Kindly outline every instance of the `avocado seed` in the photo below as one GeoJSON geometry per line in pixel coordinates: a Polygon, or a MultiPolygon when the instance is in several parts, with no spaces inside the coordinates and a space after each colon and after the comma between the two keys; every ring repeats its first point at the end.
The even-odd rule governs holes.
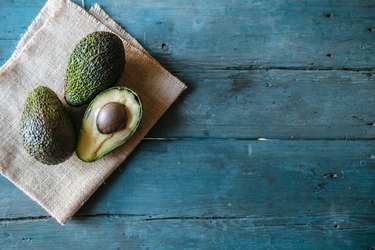
{"type": "Polygon", "coordinates": [[[127,123],[128,117],[125,105],[122,104],[117,102],[111,102],[106,104],[100,109],[96,121],[97,128],[100,133],[105,134],[110,134],[121,130],[125,128],[127,123]]]}

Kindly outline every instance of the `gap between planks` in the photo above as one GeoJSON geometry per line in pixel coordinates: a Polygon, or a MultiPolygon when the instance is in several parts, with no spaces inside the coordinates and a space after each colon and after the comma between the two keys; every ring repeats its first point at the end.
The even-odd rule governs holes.
{"type": "MultiPolygon", "coordinates": [[[[239,65],[235,66],[217,67],[213,66],[213,67],[208,66],[203,70],[217,70],[240,71],[253,71],[251,70],[261,71],[282,70],[289,71],[338,71],[353,72],[357,72],[370,73],[375,71],[375,67],[328,67],[316,65],[310,66],[273,66],[251,65],[239,65]]],[[[0,40],[7,41],[7,42],[12,41],[16,42],[20,39],[16,38],[0,38],[0,40]]],[[[4,63],[9,58],[0,58],[0,65],[4,63]]],[[[179,70],[172,71],[171,69],[171,73],[178,73],[181,71],[179,70]]],[[[82,0],[82,4],[84,8],[84,0],[82,0]]],[[[194,63],[192,63],[192,66],[194,70],[194,63]]]]}
{"type": "MultiPolygon", "coordinates": [[[[155,215],[139,214],[93,214],[91,215],[76,215],[72,218],[90,218],[94,217],[99,218],[138,218],[145,221],[166,220],[232,220],[251,219],[255,219],[247,216],[185,216],[163,217],[151,217],[155,215]]],[[[53,220],[53,216],[28,216],[26,217],[2,218],[0,218],[0,223],[12,222],[23,221],[44,221],[53,220]]]]}
{"type": "Polygon", "coordinates": [[[264,67],[260,65],[250,65],[248,66],[230,66],[226,67],[212,68],[214,70],[223,70],[244,71],[248,71],[255,70],[259,71],[264,70],[264,71],[277,70],[301,71],[336,71],[357,72],[371,72],[375,70],[375,67],[363,67],[359,68],[351,67],[334,67],[312,66],[290,66],[286,67],[280,66],[264,67]]]}
{"type": "Polygon", "coordinates": [[[304,138],[295,138],[292,136],[289,138],[271,138],[259,137],[261,138],[256,137],[252,138],[252,137],[247,138],[239,137],[207,137],[201,136],[203,137],[196,136],[192,137],[186,136],[187,137],[181,136],[179,137],[146,137],[141,140],[146,141],[205,141],[211,140],[213,141],[218,140],[247,141],[297,141],[295,142],[302,141],[371,141],[375,140],[375,137],[373,138],[326,138],[328,139],[322,138],[310,138],[312,139],[304,138]]]}
{"type": "MultiPolygon", "coordinates": [[[[241,220],[245,221],[247,220],[270,219],[279,219],[279,217],[262,217],[240,216],[185,216],[163,217],[158,217],[152,218],[153,215],[139,214],[140,215],[132,214],[93,214],[91,215],[75,215],[72,220],[83,218],[112,218],[128,218],[137,219],[137,221],[143,221],[147,222],[156,221],[176,221],[174,220],[183,221],[181,220],[190,221],[232,221],[241,220]]],[[[8,223],[21,222],[54,221],[53,216],[32,216],[28,217],[2,218],[0,218],[0,224],[8,223]]],[[[275,227],[280,228],[289,227],[293,228],[302,227],[311,227],[311,223],[297,223],[291,224],[284,223],[280,224],[261,225],[261,227],[275,227]]],[[[340,228],[340,230],[353,230],[373,228],[370,226],[356,226],[355,228],[351,227],[337,227],[337,223],[333,226],[336,228],[340,228]]],[[[323,217],[326,215],[318,215],[318,217],[323,217]]]]}

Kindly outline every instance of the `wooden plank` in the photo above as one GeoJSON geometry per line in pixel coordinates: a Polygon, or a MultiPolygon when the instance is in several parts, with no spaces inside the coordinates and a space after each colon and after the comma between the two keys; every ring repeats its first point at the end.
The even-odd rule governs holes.
{"type": "Polygon", "coordinates": [[[262,137],[269,138],[338,139],[370,139],[375,137],[375,111],[371,105],[375,100],[375,74],[367,72],[273,70],[267,71],[237,71],[216,71],[189,71],[178,76],[188,84],[189,88],[185,94],[162,118],[148,136],[153,137],[246,138],[257,138],[262,137]]]}
{"type": "Polygon", "coordinates": [[[302,219],[298,217],[286,217],[261,218],[217,219],[176,219],[148,220],[146,218],[109,217],[80,218],[62,227],[53,222],[41,220],[35,221],[22,221],[0,222],[0,243],[3,249],[25,248],[38,249],[50,249],[52,241],[54,249],[78,248],[83,249],[371,249],[375,244],[375,225],[368,218],[358,217],[348,220],[341,226],[332,226],[337,218],[329,216],[313,216],[302,219]]]}
{"type": "MultiPolygon", "coordinates": [[[[90,6],[97,2],[144,45],[152,54],[171,70],[175,72],[190,68],[248,68],[271,67],[336,68],[373,68],[375,60],[374,44],[375,38],[375,23],[373,15],[375,6],[374,1],[344,0],[339,2],[322,0],[312,1],[230,1],[222,0],[200,1],[182,0],[177,3],[173,1],[160,1],[148,0],[135,3],[131,1],[92,0],[86,1],[86,6],[90,6]]],[[[45,1],[10,1],[6,0],[0,12],[0,21],[3,27],[0,32],[0,39],[14,39],[21,35],[43,5],[45,1]]]]}
{"type": "MultiPolygon", "coordinates": [[[[33,20],[38,14],[46,2],[47,1],[41,0],[36,1],[20,0],[16,1],[10,0],[1,0],[0,5],[0,19],[1,23],[0,36],[0,40],[18,40],[22,34],[26,32],[27,29],[33,20]]],[[[71,0],[77,4],[81,4],[83,2],[80,0],[71,0]]]]}
{"type": "Polygon", "coordinates": [[[147,136],[155,138],[163,137],[234,138],[248,138],[309,139],[370,139],[375,138],[375,110],[372,105],[375,100],[375,73],[366,72],[273,70],[267,71],[210,70],[208,71],[191,71],[178,74],[179,78],[186,82],[189,87],[187,91],[166,113],[147,136]]]}
{"type": "MultiPolygon", "coordinates": [[[[227,217],[245,217],[249,216],[265,218],[283,216],[295,217],[316,216],[338,216],[343,220],[358,216],[373,218],[375,205],[374,189],[375,165],[374,141],[280,141],[276,140],[264,141],[236,140],[181,140],[177,141],[144,141],[122,167],[112,175],[79,212],[79,215],[114,214],[127,215],[146,215],[152,218],[175,217],[227,217]]],[[[48,215],[1,177],[0,208],[0,218],[12,218],[48,215]]]]}
{"type": "Polygon", "coordinates": [[[0,1],[0,19],[1,23],[0,36],[0,40],[19,39],[22,34],[26,31],[27,27],[31,24],[32,20],[36,17],[40,10],[44,6],[45,1],[29,1],[25,0],[19,1],[5,0],[0,1]]]}
{"type": "MultiPolygon", "coordinates": [[[[107,180],[69,224],[63,227],[51,220],[43,210],[4,178],[0,178],[0,249],[28,247],[38,249],[50,247],[52,239],[55,248],[120,248],[179,249],[184,248],[241,249],[265,248],[288,249],[295,248],[326,249],[372,249],[375,245],[374,189],[375,165],[374,140],[356,141],[314,140],[287,141],[271,140],[266,141],[248,140],[260,137],[290,139],[374,139],[375,112],[371,105],[374,101],[374,17],[375,3],[368,1],[254,1],[160,1],[124,2],[103,0],[99,2],[109,14],[122,24],[165,66],[190,86],[189,90],[167,113],[151,132],[148,137],[175,137],[212,138],[207,140],[180,140],[144,141],[126,163],[107,180]],[[325,71],[305,71],[319,68],[325,71]]],[[[5,62],[12,52],[18,39],[43,5],[45,1],[6,1],[1,1],[0,16],[0,62],[5,62]]],[[[85,5],[93,5],[91,0],[85,5]]]]}
{"type": "Polygon", "coordinates": [[[375,37],[375,22],[373,14],[375,10],[375,2],[355,0],[331,1],[322,0],[310,1],[306,0],[302,1],[246,1],[242,0],[232,1],[221,0],[201,1],[162,1],[146,0],[141,2],[123,1],[117,1],[115,5],[112,0],[88,0],[85,5],[89,6],[96,2],[100,4],[109,14],[132,34],[154,55],[170,70],[179,71],[187,67],[196,68],[261,67],[358,68],[374,67],[375,57],[374,45],[375,37]]]}
{"type": "MultiPolygon", "coordinates": [[[[374,129],[375,112],[369,104],[374,101],[374,84],[375,80],[373,71],[359,72],[326,71],[282,70],[239,70],[234,66],[228,70],[210,70],[204,66],[198,68],[191,63],[191,67],[185,67],[174,73],[189,85],[189,89],[184,98],[172,108],[148,136],[153,137],[256,138],[263,137],[269,138],[340,139],[350,138],[370,139],[375,137],[374,129]]],[[[172,7],[172,2],[153,4],[147,1],[139,5],[130,5],[124,12],[134,9],[140,11],[145,3],[155,6],[163,12],[168,11],[168,18],[176,8],[181,11],[188,8],[186,4],[181,3],[180,7],[172,7]]],[[[0,58],[4,61],[9,57],[15,46],[16,40],[0,40],[0,58]]],[[[348,6],[356,7],[354,13],[361,10],[367,13],[362,3],[352,2],[348,6]]],[[[197,3],[196,10],[202,15],[210,10],[197,3]]],[[[17,10],[22,8],[22,4],[8,3],[17,10]]],[[[291,8],[297,8],[301,2],[291,4],[291,8]]],[[[212,8],[213,13],[220,13],[219,9],[212,8]]],[[[112,5],[103,1],[104,7],[112,5]]],[[[313,3],[306,3],[315,6],[314,12],[318,7],[313,3]]],[[[212,18],[219,18],[215,15],[207,15],[212,18]]],[[[121,8],[125,3],[117,3],[121,8]]],[[[339,4],[340,12],[343,7],[339,4]]],[[[260,8],[252,5],[255,9],[260,8]]]]}

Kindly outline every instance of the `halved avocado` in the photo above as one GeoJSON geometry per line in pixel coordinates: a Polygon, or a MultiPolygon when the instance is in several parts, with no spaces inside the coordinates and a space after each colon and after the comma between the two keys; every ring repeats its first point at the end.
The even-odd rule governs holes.
{"type": "Polygon", "coordinates": [[[97,160],[124,143],[136,130],[142,118],[142,105],[139,96],[131,89],[124,87],[113,87],[104,91],[95,97],[89,105],[84,115],[83,119],[76,151],[78,157],[85,162],[92,162],[97,160]]]}

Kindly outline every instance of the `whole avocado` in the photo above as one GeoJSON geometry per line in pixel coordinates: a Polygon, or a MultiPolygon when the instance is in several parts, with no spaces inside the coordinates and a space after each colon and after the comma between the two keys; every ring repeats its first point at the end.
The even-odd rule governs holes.
{"type": "Polygon", "coordinates": [[[20,127],[23,145],[27,152],[37,160],[45,164],[54,165],[62,162],[69,158],[74,151],[76,141],[75,128],[62,103],[56,94],[50,88],[43,86],[39,86],[30,92],[25,103],[21,118],[20,127]]]}
{"type": "Polygon", "coordinates": [[[104,90],[114,85],[120,78],[125,66],[125,52],[123,44],[120,38],[116,35],[110,32],[98,31],[85,36],[75,47],[69,58],[65,79],[65,98],[68,104],[75,106],[79,106],[89,102],[98,94],[104,90]]]}

